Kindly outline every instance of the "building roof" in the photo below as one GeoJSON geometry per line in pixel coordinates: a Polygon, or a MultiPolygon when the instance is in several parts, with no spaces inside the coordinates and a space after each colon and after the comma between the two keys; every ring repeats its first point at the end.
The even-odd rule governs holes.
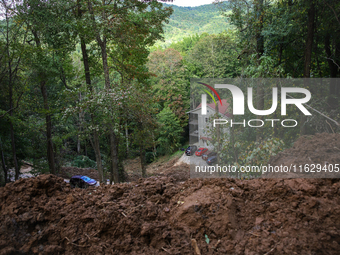
{"type": "MultiPolygon", "coordinates": [[[[228,113],[227,111],[230,104],[228,103],[226,99],[222,99],[221,102],[222,100],[222,106],[218,100],[217,102],[219,105],[219,113],[224,115],[230,118],[232,117],[232,114],[228,113]]],[[[208,104],[207,103],[207,107],[209,107],[213,110],[215,111],[215,103],[213,102],[208,104]]],[[[199,104],[196,108],[195,110],[199,109],[201,108],[201,104],[199,104]]]]}

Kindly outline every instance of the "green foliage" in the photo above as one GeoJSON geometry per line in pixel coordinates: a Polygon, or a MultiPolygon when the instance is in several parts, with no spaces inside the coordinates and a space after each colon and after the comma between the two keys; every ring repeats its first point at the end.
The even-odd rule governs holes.
{"type": "MultiPolygon", "coordinates": [[[[252,142],[250,143],[245,147],[240,150],[241,153],[238,159],[237,166],[244,165],[244,166],[249,165],[258,165],[256,166],[265,165],[269,161],[270,157],[274,156],[285,148],[285,145],[283,141],[277,138],[270,138],[259,142],[252,142]]],[[[238,148],[242,146],[239,142],[234,145],[238,148]]]]}
{"type": "Polygon", "coordinates": [[[159,50],[151,53],[149,57],[148,66],[149,70],[156,76],[150,79],[153,91],[152,90],[153,95],[157,98],[159,106],[162,109],[166,107],[170,108],[172,112],[176,115],[182,127],[186,126],[188,118],[186,112],[189,107],[189,83],[185,75],[185,69],[183,65],[182,57],[179,52],[171,48],[169,48],[163,51],[159,50]]]}
{"type": "Polygon", "coordinates": [[[37,176],[41,174],[48,174],[49,172],[49,168],[48,163],[46,159],[38,159],[34,158],[33,160],[32,158],[33,166],[31,172],[32,175],[37,176]]]}
{"type": "Polygon", "coordinates": [[[256,53],[251,56],[251,65],[248,66],[244,71],[244,76],[254,78],[272,78],[276,77],[279,78],[283,75],[284,71],[282,66],[281,65],[277,66],[275,60],[271,57],[265,55],[261,56],[258,60],[256,53]],[[260,64],[255,63],[259,60],[260,64]]]}
{"type": "MultiPolygon", "coordinates": [[[[173,43],[180,42],[185,37],[198,35],[203,33],[216,34],[220,33],[227,29],[231,29],[231,27],[224,16],[220,15],[218,8],[213,4],[206,5],[197,7],[180,7],[172,5],[171,6],[174,11],[170,18],[169,23],[165,25],[164,40],[157,42],[156,47],[160,46],[161,48],[169,47],[173,43]]],[[[164,6],[170,6],[170,5],[164,4],[164,6]]]]}
{"type": "Polygon", "coordinates": [[[155,154],[152,152],[146,152],[145,157],[146,164],[147,163],[152,163],[155,159],[155,154]]]}
{"type": "Polygon", "coordinates": [[[193,36],[184,37],[181,41],[172,43],[168,48],[171,48],[177,50],[182,56],[186,56],[189,52],[196,44],[199,41],[210,34],[206,33],[201,33],[203,34],[198,35],[200,34],[191,35],[193,36]]]}
{"type": "Polygon", "coordinates": [[[204,77],[215,78],[235,77],[240,74],[241,67],[237,58],[238,54],[238,48],[234,38],[234,34],[230,31],[215,35],[207,35],[201,38],[191,49],[187,57],[185,58],[191,77],[204,78],[204,77]]]}
{"type": "MultiPolygon", "coordinates": [[[[228,164],[236,166],[238,170],[242,166],[258,166],[265,165],[269,162],[270,158],[286,148],[284,141],[278,138],[268,138],[259,142],[253,141],[249,141],[242,139],[238,139],[238,141],[232,144],[231,140],[224,139],[219,154],[221,160],[224,164],[228,165],[228,164]],[[237,155],[236,162],[235,159],[235,155],[237,155]]],[[[237,177],[250,177],[250,175],[254,175],[254,173],[243,173],[237,177]]]]}
{"type": "Polygon", "coordinates": [[[180,143],[180,137],[182,133],[183,129],[180,125],[180,123],[175,114],[171,111],[169,107],[165,107],[157,116],[157,120],[160,126],[159,131],[159,135],[157,140],[159,144],[167,153],[171,153],[179,147],[180,143]]]}
{"type": "Polygon", "coordinates": [[[80,168],[95,168],[96,166],[96,162],[92,160],[88,157],[83,155],[79,155],[81,156],[77,156],[72,162],[71,165],[80,168]]]}

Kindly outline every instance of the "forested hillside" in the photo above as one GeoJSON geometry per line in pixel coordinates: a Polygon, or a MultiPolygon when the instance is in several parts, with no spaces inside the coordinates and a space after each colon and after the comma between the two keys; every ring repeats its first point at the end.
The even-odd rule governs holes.
{"type": "Polygon", "coordinates": [[[217,34],[222,32],[232,27],[227,21],[226,17],[221,14],[217,6],[213,4],[198,6],[200,7],[182,7],[171,5],[164,4],[164,6],[172,7],[174,11],[172,15],[170,16],[169,23],[165,25],[164,34],[165,41],[156,42],[156,46],[161,46],[165,47],[170,45],[171,43],[181,41],[185,37],[197,34],[201,34],[205,32],[211,34],[217,34]]]}

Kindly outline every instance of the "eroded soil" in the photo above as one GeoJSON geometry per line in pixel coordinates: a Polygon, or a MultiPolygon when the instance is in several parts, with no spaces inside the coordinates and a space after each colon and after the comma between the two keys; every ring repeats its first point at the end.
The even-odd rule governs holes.
{"type": "Polygon", "coordinates": [[[201,254],[271,254],[339,254],[340,246],[340,184],[339,180],[293,179],[268,179],[244,180],[230,179],[188,180],[183,183],[177,182],[171,177],[152,177],[127,184],[110,185],[87,190],[73,189],[61,178],[50,175],[43,175],[35,178],[23,179],[0,188],[1,213],[0,218],[0,254],[84,254],[195,254],[190,239],[195,239],[201,254]]]}
{"type": "MultiPolygon", "coordinates": [[[[84,190],[77,188],[73,189],[59,177],[51,175],[42,175],[35,178],[21,179],[0,189],[0,254],[158,254],[244,254],[340,254],[340,179],[257,179],[249,180],[227,179],[188,179],[189,169],[187,165],[174,165],[170,163],[164,166],[154,166],[162,169],[147,179],[137,178],[129,183],[97,187],[84,190]]],[[[274,158],[275,162],[286,161],[286,155],[296,158],[308,157],[315,162],[322,162],[326,156],[329,162],[339,162],[336,151],[340,146],[333,144],[338,142],[338,135],[322,135],[313,142],[310,138],[302,138],[290,149],[274,158]],[[317,149],[321,154],[328,150],[330,157],[325,154],[317,160],[317,149]],[[309,148],[309,142],[320,143],[317,147],[309,148]]]]}

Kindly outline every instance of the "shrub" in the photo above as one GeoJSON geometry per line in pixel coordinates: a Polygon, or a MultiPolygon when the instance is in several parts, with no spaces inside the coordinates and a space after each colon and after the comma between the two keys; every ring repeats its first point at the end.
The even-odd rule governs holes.
{"type": "Polygon", "coordinates": [[[145,155],[145,159],[146,163],[152,163],[154,160],[155,159],[154,154],[153,152],[146,152],[145,155]]]}
{"type": "Polygon", "coordinates": [[[92,160],[89,157],[81,155],[79,156],[78,156],[72,161],[71,165],[80,168],[95,168],[96,166],[96,162],[92,160]]]}

